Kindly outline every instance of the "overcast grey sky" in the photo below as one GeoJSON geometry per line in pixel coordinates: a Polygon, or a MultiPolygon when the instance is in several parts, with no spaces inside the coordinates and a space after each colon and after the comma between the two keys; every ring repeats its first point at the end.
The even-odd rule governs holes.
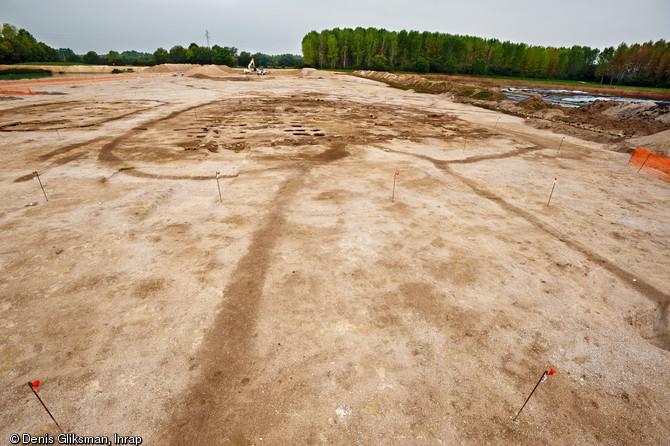
{"type": "Polygon", "coordinates": [[[192,0],[0,0],[0,20],[28,30],[36,38],[55,48],[70,48],[80,55],[92,49],[100,54],[131,49],[152,52],[159,47],[168,49],[177,44],[187,46],[192,42],[205,46],[205,30],[210,31],[210,45],[234,46],[243,51],[277,54],[286,53],[301,54],[301,39],[308,31],[359,26],[381,28],[398,31],[402,29],[477,36],[545,46],[571,46],[576,44],[599,48],[663,39],[670,40],[670,0],[562,0],[558,1],[522,0],[455,0],[451,1],[423,0],[192,0]]]}

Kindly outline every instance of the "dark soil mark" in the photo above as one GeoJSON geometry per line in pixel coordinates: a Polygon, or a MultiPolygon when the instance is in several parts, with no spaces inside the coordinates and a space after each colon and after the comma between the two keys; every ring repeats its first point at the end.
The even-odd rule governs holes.
{"type": "Polygon", "coordinates": [[[236,153],[247,150],[248,149],[248,145],[246,143],[242,142],[237,142],[235,143],[229,143],[224,145],[223,148],[226,150],[230,150],[235,152],[236,153]]]}
{"type": "Polygon", "coordinates": [[[215,77],[202,74],[196,74],[189,76],[197,79],[203,79],[215,81],[238,81],[236,82],[243,81],[252,81],[251,76],[238,76],[234,75],[224,76],[219,76],[215,77]]]}
{"type": "MultiPolygon", "coordinates": [[[[65,119],[46,121],[41,120],[25,121],[0,126],[0,131],[21,131],[42,130],[40,131],[74,128],[86,128],[98,126],[110,122],[116,121],[154,109],[168,105],[164,103],[155,106],[145,107],[126,113],[97,120],[87,123],[81,123],[76,119],[65,119]],[[15,129],[10,127],[19,127],[15,129]]],[[[45,104],[48,105],[55,105],[53,104],[45,104]]]]}
{"type": "Polygon", "coordinates": [[[165,426],[165,444],[181,445],[186,437],[191,444],[250,444],[250,439],[246,431],[253,430],[252,424],[260,418],[267,425],[276,414],[263,413],[263,408],[255,406],[247,394],[254,391],[247,377],[254,374],[254,364],[258,359],[255,352],[256,321],[266,275],[272,259],[272,251],[285,230],[286,223],[284,212],[304,183],[308,171],[304,169],[298,174],[294,175],[285,182],[278,193],[276,204],[264,220],[263,224],[254,234],[246,255],[238,263],[224,292],[225,300],[213,326],[207,334],[197,358],[198,375],[195,382],[174,406],[174,410],[165,426]]]}
{"type": "Polygon", "coordinates": [[[338,160],[343,158],[349,155],[349,152],[345,150],[345,145],[342,143],[335,143],[332,147],[317,155],[312,156],[311,159],[315,161],[319,161],[330,162],[338,160]]]}
{"type": "Polygon", "coordinates": [[[54,150],[38,157],[39,161],[45,161],[56,156],[64,154],[75,149],[107,139],[107,137],[99,137],[91,140],[73,144],[63,147],[54,150]]]}
{"type": "Polygon", "coordinates": [[[648,339],[652,344],[665,350],[670,351],[670,303],[666,302],[659,305],[655,311],[654,323],[652,329],[652,337],[648,339]]]}
{"type": "Polygon", "coordinates": [[[74,101],[64,101],[55,103],[33,104],[16,107],[10,109],[6,109],[0,112],[0,118],[4,120],[5,115],[13,116],[18,112],[28,111],[40,108],[45,108],[54,106],[60,106],[70,104],[80,104],[81,101],[72,100],[74,101]]]}
{"type": "Polygon", "coordinates": [[[84,156],[85,154],[84,152],[80,152],[71,155],[56,159],[56,160],[52,161],[51,166],[58,166],[66,164],[72,161],[74,161],[84,156]]]}
{"type": "MultiPolygon", "coordinates": [[[[121,163],[122,159],[116,156],[113,152],[117,145],[122,141],[143,132],[143,130],[132,129],[127,132],[115,138],[101,149],[98,159],[102,162],[113,163],[121,163]]],[[[147,128],[157,124],[201,107],[217,103],[218,101],[215,100],[203,105],[197,105],[173,112],[163,117],[145,122],[142,126],[147,128]]]]}
{"type": "Polygon", "coordinates": [[[91,127],[100,125],[105,123],[114,121],[122,119],[127,117],[136,115],[144,112],[148,110],[151,110],[163,107],[170,104],[160,104],[158,105],[144,108],[131,112],[117,116],[104,119],[97,121],[93,123],[84,125],[80,125],[80,127],[91,127]]]}
{"type": "Polygon", "coordinates": [[[557,230],[542,221],[534,215],[510,203],[480,186],[474,181],[454,171],[449,165],[453,163],[452,161],[437,160],[428,156],[388,149],[390,151],[415,157],[429,161],[446,173],[458,179],[470,188],[476,194],[499,205],[504,210],[521,218],[538,229],[584,255],[589,261],[597,264],[611,273],[621,280],[625,286],[641,293],[652,301],[661,304],[670,304],[670,294],[664,292],[620,267],[598,254],[577,242],[569,239],[557,230]]]}
{"type": "Polygon", "coordinates": [[[15,179],[13,182],[17,183],[19,182],[23,182],[31,180],[34,176],[32,173],[30,174],[24,175],[15,179]]]}
{"type": "Polygon", "coordinates": [[[71,121],[64,119],[59,120],[41,121],[16,122],[0,126],[0,131],[6,132],[19,131],[46,130],[52,130],[68,128],[66,124],[71,121]],[[49,128],[43,128],[48,125],[56,127],[49,128]],[[24,128],[27,126],[31,126],[33,127],[24,128]],[[11,128],[14,127],[20,127],[21,128],[11,128]]]}
{"type": "MultiPolygon", "coordinates": [[[[185,180],[202,181],[213,180],[215,179],[214,175],[200,176],[196,176],[153,174],[138,170],[132,167],[126,167],[118,170],[119,173],[123,173],[130,176],[141,178],[146,178],[166,180],[185,180]]],[[[219,175],[219,178],[234,178],[238,177],[238,174],[231,175],[219,175]]]]}
{"type": "Polygon", "coordinates": [[[257,159],[269,161],[302,161],[318,163],[331,162],[341,159],[349,155],[349,151],[345,150],[346,145],[341,142],[334,142],[332,147],[317,154],[307,153],[302,153],[286,155],[268,155],[258,156],[257,159]]]}
{"type": "Polygon", "coordinates": [[[502,159],[516,156],[540,150],[542,150],[542,148],[535,146],[520,148],[507,152],[499,154],[481,155],[470,157],[464,159],[458,160],[451,160],[447,163],[452,164],[466,164],[489,160],[502,159]]]}
{"type": "Polygon", "coordinates": [[[607,270],[618,278],[628,287],[643,294],[652,301],[659,303],[670,303],[670,295],[661,291],[642,279],[638,278],[636,282],[632,282],[636,276],[616,265],[607,259],[596,253],[591,251],[586,247],[575,241],[569,239],[552,227],[543,222],[532,214],[520,208],[509,203],[503,199],[480,187],[473,181],[455,172],[447,166],[443,169],[460,180],[469,187],[479,196],[492,201],[498,204],[504,209],[522,218],[537,228],[584,255],[588,260],[597,264],[607,270]]]}
{"type": "Polygon", "coordinates": [[[66,95],[69,93],[60,92],[56,92],[38,91],[34,91],[35,94],[44,95],[54,95],[58,96],[62,95],[66,95]]]}

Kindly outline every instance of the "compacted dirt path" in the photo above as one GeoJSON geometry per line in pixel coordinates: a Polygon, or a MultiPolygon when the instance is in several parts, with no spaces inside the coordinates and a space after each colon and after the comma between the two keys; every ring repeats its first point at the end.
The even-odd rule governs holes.
{"type": "Polygon", "coordinates": [[[239,78],[153,78],[43,87],[48,94],[1,100],[0,245],[0,445],[14,433],[57,436],[58,430],[25,383],[40,379],[39,393],[63,428],[78,435],[138,435],[148,444],[663,444],[670,436],[670,391],[665,376],[670,368],[670,287],[670,184],[627,165],[628,155],[572,136],[558,134],[529,125],[522,119],[452,102],[447,95],[424,95],[345,75],[291,75],[239,78]],[[540,386],[517,421],[512,419],[545,369],[558,371],[540,386]],[[37,169],[49,201],[32,176],[37,169]]]}

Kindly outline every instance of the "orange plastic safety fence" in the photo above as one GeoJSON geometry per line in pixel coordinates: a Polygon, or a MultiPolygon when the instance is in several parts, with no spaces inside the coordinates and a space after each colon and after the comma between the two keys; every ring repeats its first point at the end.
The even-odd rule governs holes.
{"type": "Polygon", "coordinates": [[[32,92],[29,87],[38,88],[47,85],[86,83],[134,79],[141,79],[159,77],[172,76],[172,73],[150,73],[144,74],[138,73],[136,74],[121,74],[105,76],[87,77],[69,77],[41,79],[16,80],[10,81],[0,81],[0,94],[41,94],[32,92]]]}
{"type": "Polygon", "coordinates": [[[629,160],[629,164],[647,172],[648,173],[666,181],[670,182],[670,159],[662,155],[656,154],[638,146],[636,150],[629,160]]]}
{"type": "Polygon", "coordinates": [[[16,89],[0,89],[0,94],[17,95],[34,95],[37,94],[33,92],[28,88],[20,88],[16,89]]]}

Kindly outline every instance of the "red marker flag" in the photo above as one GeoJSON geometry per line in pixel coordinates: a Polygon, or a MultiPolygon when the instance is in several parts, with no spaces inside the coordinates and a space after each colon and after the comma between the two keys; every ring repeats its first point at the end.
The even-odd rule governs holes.
{"type": "Polygon", "coordinates": [[[545,382],[548,376],[555,374],[557,372],[553,369],[550,369],[550,372],[544,371],[540,379],[537,383],[524,403],[513,419],[516,423],[516,421],[521,412],[524,408],[532,396],[539,385],[541,383],[545,382]]]}
{"type": "Polygon", "coordinates": [[[553,369],[550,369],[550,371],[544,373],[542,379],[541,377],[541,382],[545,382],[548,376],[550,376],[556,373],[557,372],[553,369]]]}
{"type": "Polygon", "coordinates": [[[54,422],[58,427],[61,433],[65,433],[61,427],[55,419],[47,407],[44,403],[39,395],[35,389],[39,386],[40,382],[39,380],[36,380],[32,382],[28,382],[29,387],[30,387],[34,394],[45,410],[54,422]]]}
{"type": "Polygon", "coordinates": [[[392,202],[394,202],[395,186],[396,182],[396,178],[399,174],[399,171],[396,171],[394,177],[393,187],[392,198],[392,202]]]}

